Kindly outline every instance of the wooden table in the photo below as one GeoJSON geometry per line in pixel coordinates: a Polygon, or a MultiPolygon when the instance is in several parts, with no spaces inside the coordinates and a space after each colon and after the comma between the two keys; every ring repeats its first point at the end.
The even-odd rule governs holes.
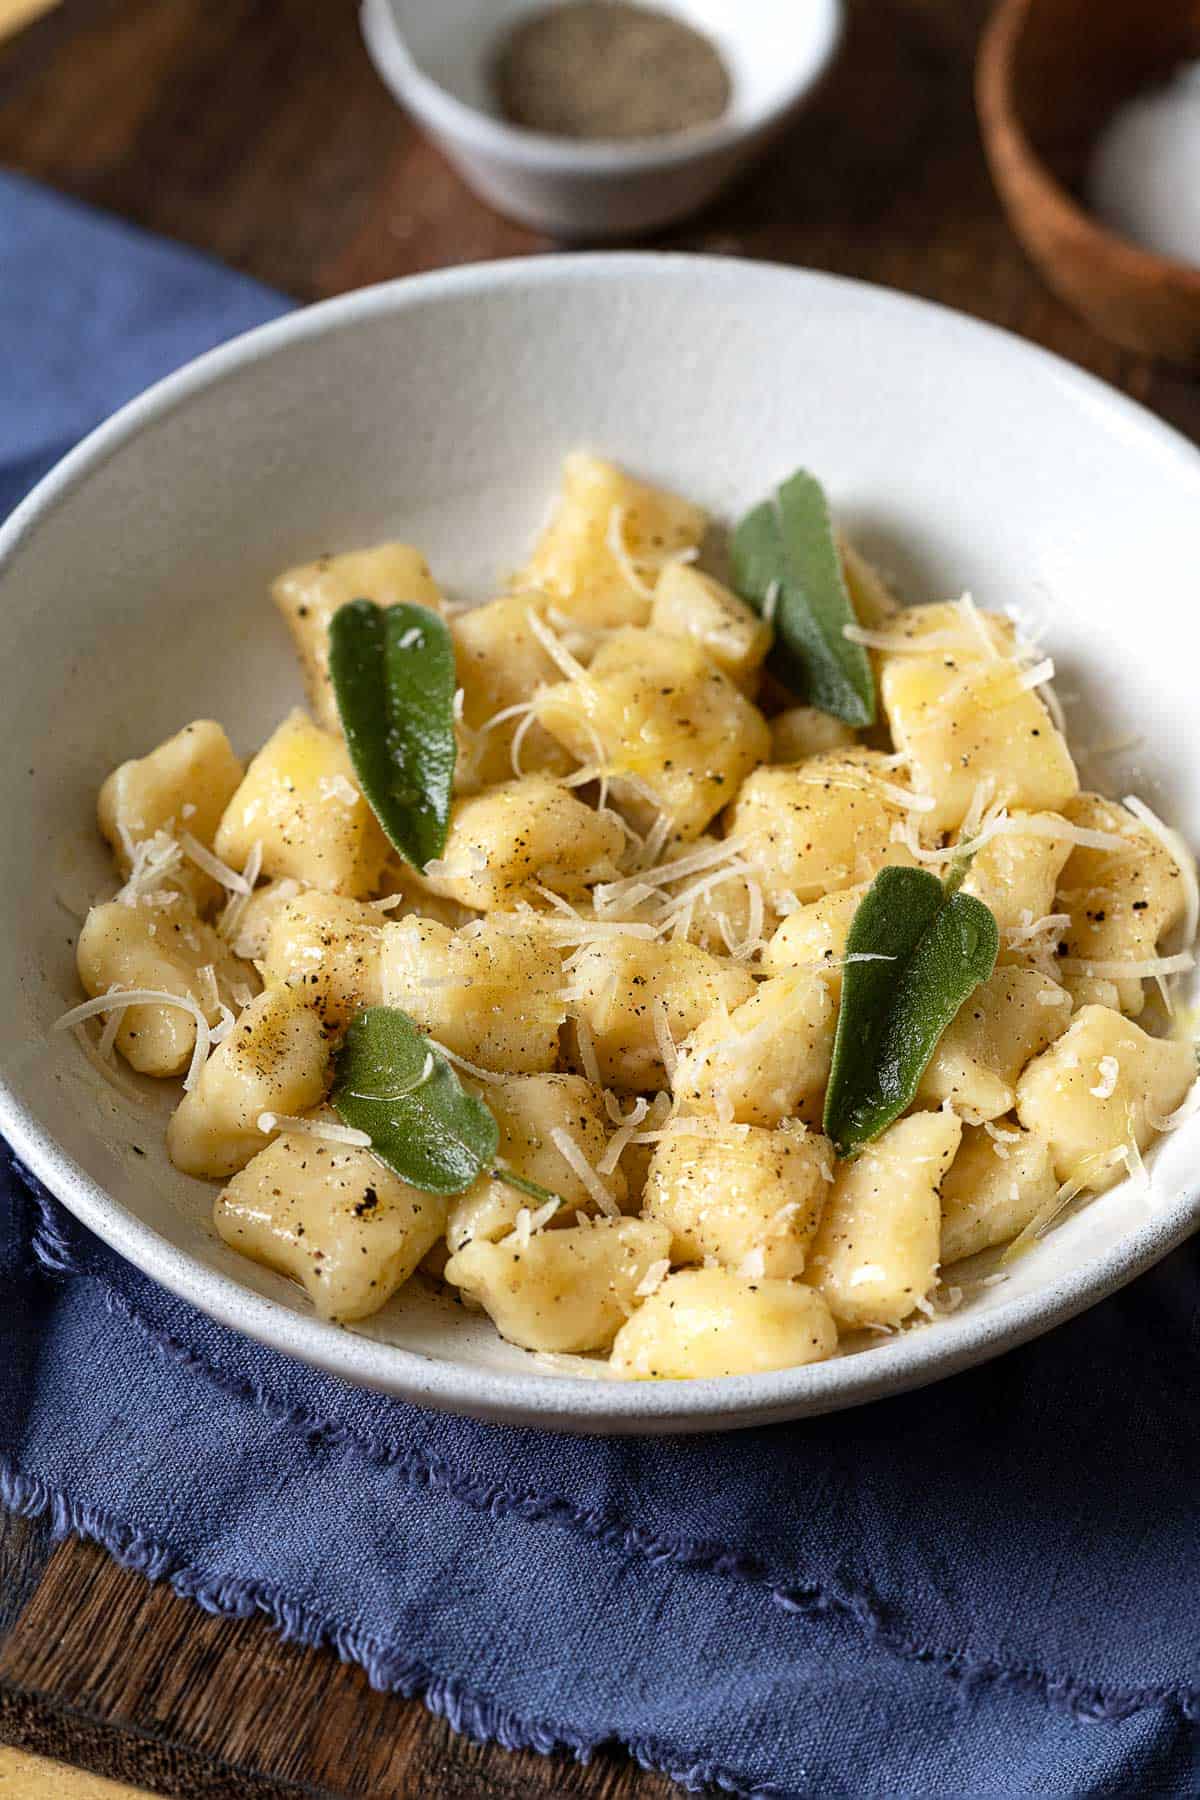
{"type": "MultiPolygon", "coordinates": [[[[423,268],[550,249],[545,241],[485,210],[399,112],[370,69],[359,41],[352,0],[69,0],[0,50],[0,160],[155,231],[187,241],[305,301],[423,268]]],[[[167,1793],[255,1800],[286,1796],[585,1796],[651,1800],[675,1790],[614,1752],[589,1766],[472,1746],[414,1704],[370,1692],[361,1673],[323,1654],[280,1645],[263,1623],[213,1619],[75,1542],[52,1547],[43,1526],[0,1515],[0,1739],[167,1793]]],[[[843,57],[820,98],[770,158],[718,206],[664,240],[675,248],[752,256],[840,271],[931,297],[1020,331],[1124,388],[1200,440],[1200,386],[1104,345],[1043,289],[1009,234],[986,175],[973,116],[970,70],[985,0],[852,0],[843,57]]]]}

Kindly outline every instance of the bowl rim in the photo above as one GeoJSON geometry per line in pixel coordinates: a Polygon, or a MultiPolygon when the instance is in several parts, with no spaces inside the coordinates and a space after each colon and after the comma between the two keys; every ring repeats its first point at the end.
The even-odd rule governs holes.
{"type": "Polygon", "coordinates": [[[1014,98],[1013,64],[1034,0],[999,0],[980,40],[975,67],[975,96],[986,159],[1007,211],[1023,211],[1032,197],[1045,206],[1049,215],[1078,245],[1087,244],[1127,281],[1141,285],[1163,282],[1200,305],[1200,268],[1145,246],[1109,226],[1096,214],[1078,201],[1056,176],[1029,138],[1014,98]],[[1028,182],[1030,191],[1024,206],[1011,195],[1010,184],[1015,172],[1028,182]]]}
{"type": "Polygon", "coordinates": [[[805,65],[777,100],[740,117],[726,112],[712,122],[673,133],[625,140],[573,140],[513,124],[463,101],[422,68],[413,55],[388,0],[360,0],[360,31],[376,74],[397,100],[413,109],[433,131],[478,155],[540,173],[627,176],[656,173],[739,145],[772,131],[806,96],[826,72],[838,50],[845,28],[844,0],[823,0],[827,10],[824,36],[814,36],[805,65]]]}
{"type": "MultiPolygon", "coordinates": [[[[200,1263],[121,1207],[57,1142],[0,1074],[0,1130],[17,1156],[88,1229],[160,1285],[227,1326],[347,1380],[451,1413],[569,1431],[653,1432],[743,1428],[850,1407],[958,1373],[1066,1321],[1150,1268],[1200,1225],[1200,1176],[1091,1261],[1035,1290],[962,1320],[951,1342],[917,1329],[852,1355],[761,1374],[642,1383],[483,1368],[436,1358],[383,1343],[291,1309],[200,1263]]],[[[235,337],[152,385],[87,435],[30,493],[0,529],[0,582],[37,534],[92,474],[148,428],[256,363],[365,321],[434,303],[547,284],[646,282],[683,274],[744,293],[746,285],[816,291],[893,316],[896,312],[1028,366],[1029,359],[1086,406],[1117,416],[1125,436],[1185,467],[1200,493],[1200,452],[1188,439],[1121,392],[1016,334],[930,301],[863,281],[786,265],[671,252],[576,253],[471,264],[382,283],[306,307],[235,337]]]]}

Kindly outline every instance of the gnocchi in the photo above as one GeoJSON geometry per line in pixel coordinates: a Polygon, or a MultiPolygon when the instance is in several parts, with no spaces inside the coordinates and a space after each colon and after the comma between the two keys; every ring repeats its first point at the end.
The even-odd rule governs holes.
{"type": "Polygon", "coordinates": [[[538,903],[545,888],[562,896],[581,895],[597,883],[613,880],[619,875],[617,859],[626,840],[617,818],[586,805],[565,787],[545,776],[529,776],[495,785],[482,794],[455,802],[445,851],[436,868],[428,865],[425,877],[431,893],[480,911],[510,910],[522,903],[538,903]]]}
{"type": "Polygon", "coordinates": [[[582,764],[593,760],[611,779],[613,793],[634,825],[646,826],[657,815],[667,822],[671,838],[684,842],[698,837],[769,750],[769,731],[761,713],[696,641],[629,627],[609,635],[587,669],[573,679],[544,690],[536,702],[536,718],[582,764]]]}
{"type": "Polygon", "coordinates": [[[628,1379],[683,1379],[760,1373],[827,1359],[837,1348],[837,1326],[819,1293],[800,1283],[776,1278],[750,1280],[724,1268],[683,1269],[671,1274],[618,1331],[610,1359],[615,1373],[628,1379]]]}
{"type": "Polygon", "coordinates": [[[222,727],[212,721],[196,720],[143,757],[123,763],[101,785],[97,807],[100,830],[114,850],[119,871],[129,877],[139,850],[146,851],[161,834],[167,839],[156,869],[150,869],[156,886],[182,888],[203,911],[208,909],[220,895],[219,883],[183,854],[176,833],[186,833],[204,848],[211,848],[222,814],[242,780],[243,770],[222,727]]]}
{"type": "Polygon", "coordinates": [[[256,844],[261,846],[261,870],[268,876],[291,877],[311,886],[357,898],[374,892],[388,854],[388,842],[356,783],[347,752],[341,741],[296,710],[285,720],[254,759],[223,812],[214,838],[214,850],[226,862],[242,868],[256,844]]]}
{"type": "Polygon", "coordinates": [[[790,1278],[802,1274],[807,1249],[820,1220],[832,1175],[832,1150],[826,1140],[795,1125],[777,1129],[729,1127],[709,1135],[693,1135],[683,1118],[658,1146],[651,1160],[643,1196],[643,1213],[662,1222],[671,1232],[671,1261],[687,1266],[710,1259],[754,1277],[790,1278]]]}
{"type": "Polygon", "coordinates": [[[565,459],[559,506],[513,586],[545,591],[564,613],[598,629],[645,624],[653,597],[653,578],[671,559],[697,551],[707,523],[702,510],[673,494],[638,481],[611,464],[585,452],[574,452],[565,459]]]}
{"type": "MultiPolygon", "coordinates": [[[[190,1001],[212,1027],[219,1023],[222,1005],[242,983],[251,994],[258,986],[254,970],[238,960],[217,933],[198,917],[184,894],[168,893],[160,903],[129,906],[116,901],[91,908],[78,940],[76,958],[81,984],[92,997],[114,990],[153,990],[190,1001]]],[[[188,1066],[196,1040],[196,1018],[189,1010],[163,1003],[143,1003],[123,1008],[116,1029],[115,1046],[134,1070],[158,1077],[177,1075],[188,1066]]]]}
{"type": "Polygon", "coordinates": [[[349,1323],[373,1314],[399,1289],[443,1234],[447,1208],[443,1198],[410,1187],[368,1152],[295,1131],[284,1131],[236,1173],[214,1202],[216,1231],[231,1248],[303,1284],[319,1316],[349,1323]]]}
{"type": "Polygon", "coordinates": [[[318,724],[332,732],[341,732],[340,720],[329,674],[329,627],[336,611],[347,602],[365,598],[384,608],[407,602],[421,605],[439,613],[443,598],[422,554],[410,545],[390,541],[370,548],[320,556],[315,561],[286,570],[272,586],[272,597],[293,638],[307,686],[309,702],[318,724]]]}
{"type": "Polygon", "coordinates": [[[666,1260],[670,1235],[662,1224],[642,1219],[601,1219],[591,1224],[537,1233],[525,1244],[510,1236],[495,1242],[476,1237],[452,1257],[445,1267],[445,1281],[469,1294],[487,1311],[502,1336],[526,1349],[572,1354],[609,1348],[626,1317],[638,1305],[639,1293],[655,1264],[666,1260]]]}
{"type": "Polygon", "coordinates": [[[1144,1150],[1160,1120],[1177,1108],[1195,1077],[1195,1055],[1191,1044],[1152,1037],[1112,1008],[1084,1005],[1059,1040],[1028,1065],[1016,1085],[1016,1113],[1023,1126],[1048,1140],[1059,1180],[1095,1190],[1111,1185],[1126,1166],[1126,1159],[1144,1150]]]}
{"type": "MultiPolygon", "coordinates": [[[[284,571],[270,591],[293,639],[308,693],[244,762],[219,723],[201,719],[108,774],[96,804],[116,889],[90,909],[75,947],[84,1000],[58,1022],[86,1033],[90,1060],[184,1083],[166,1132],[174,1166],[211,1187],[214,1226],[226,1246],[299,1285],[319,1317],[347,1324],[370,1317],[415,1280],[488,1318],[506,1341],[531,1353],[597,1359],[626,1381],[745,1376],[819,1361],[920,1323],[1051,1225],[1067,1205],[1118,1180],[1175,1118],[1197,1075],[1193,1045],[1164,1034],[1155,992],[1190,965],[1200,899],[1190,851],[1143,803],[1084,792],[1047,689],[1052,664],[1023,643],[1012,619],[963,601],[904,607],[854,544],[820,526],[825,586],[853,649],[824,687],[777,629],[800,600],[786,561],[774,585],[769,513],[748,575],[737,532],[723,557],[702,508],[586,452],[567,457],[557,508],[522,569],[478,607],[446,602],[419,548],[395,541],[323,556],[284,571]],[[400,633],[409,685],[374,727],[369,684],[347,739],[329,656],[330,622],[348,600],[424,606],[445,620],[437,662],[418,663],[432,629],[400,633]],[[916,894],[912,941],[953,917],[919,964],[890,913],[916,894]],[[891,1030],[927,1001],[937,1029],[891,1030]]],[[[380,622],[362,608],[338,629],[374,631],[380,622]]]]}
{"type": "MultiPolygon", "coordinates": [[[[619,1211],[626,1196],[626,1177],[618,1165],[596,1176],[590,1185],[582,1179],[577,1164],[564,1155],[563,1144],[579,1153],[591,1170],[602,1164],[614,1129],[604,1109],[603,1090],[573,1073],[512,1076],[492,1085],[488,1102],[500,1132],[499,1158],[505,1166],[550,1191],[561,1204],[548,1223],[564,1225],[581,1212],[589,1216],[597,1211],[597,1186],[613,1212],[619,1211]]],[[[492,1241],[513,1231],[520,1211],[536,1204],[528,1195],[487,1174],[450,1203],[446,1236],[451,1253],[456,1253],[476,1238],[492,1241]]]]}
{"type": "Polygon", "coordinates": [[[770,905],[780,914],[795,906],[868,881],[879,868],[892,864],[909,865],[915,860],[903,837],[910,801],[907,790],[893,780],[884,754],[863,749],[839,749],[816,754],[795,765],[761,767],[745,780],[729,812],[728,829],[758,877],[770,905]]]}
{"type": "Polygon", "coordinates": [[[299,1116],[322,1101],[327,1083],[330,1046],[321,1020],[296,990],[284,986],[268,988],[240,1013],[234,1029],[209,1056],[193,1089],[185,1092],[167,1127],[167,1147],[174,1165],[186,1174],[223,1178],[244,1167],[273,1133],[274,1126],[259,1124],[265,1115],[299,1116]]]}
{"type": "Polygon", "coordinates": [[[963,1123],[952,1111],[915,1113],[896,1122],[855,1159],[841,1165],[810,1251],[805,1278],[817,1288],[840,1323],[850,1326],[897,1326],[929,1298],[939,1265],[941,1224],[940,1185],[959,1148],[963,1123]]]}

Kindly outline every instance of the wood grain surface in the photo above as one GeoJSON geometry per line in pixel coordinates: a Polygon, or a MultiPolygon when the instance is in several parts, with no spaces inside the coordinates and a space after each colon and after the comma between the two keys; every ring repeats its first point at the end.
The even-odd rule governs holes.
{"type": "MultiPolygon", "coordinates": [[[[360,47],[352,0],[68,0],[0,49],[0,162],[215,256],[304,300],[417,270],[554,247],[477,203],[381,89],[360,47]]],[[[75,1542],[52,1545],[43,1526],[0,1515],[0,1740],[157,1791],[206,1800],[283,1800],[283,1796],[462,1797],[584,1796],[589,1800],[655,1800],[676,1790],[615,1752],[588,1765],[473,1746],[415,1704],[371,1692],[362,1674],[327,1655],[280,1645],[263,1622],[214,1619],[75,1542]]],[[[966,310],[1022,333],[1124,388],[1200,440],[1200,387],[1104,343],[1043,287],[1011,236],[987,178],[972,107],[971,65],[986,11],[983,0],[852,0],[844,53],[822,93],[763,165],[708,213],[656,242],[672,247],[806,264],[883,282],[966,310]]]]}

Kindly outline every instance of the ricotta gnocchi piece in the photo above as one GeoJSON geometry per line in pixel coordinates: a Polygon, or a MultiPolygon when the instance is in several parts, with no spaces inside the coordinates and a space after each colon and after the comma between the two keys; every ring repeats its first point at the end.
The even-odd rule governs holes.
{"type": "Polygon", "coordinates": [[[973,1270],[995,1272],[1087,1198],[1132,1172],[1186,1106],[1197,1064],[1171,993],[1191,965],[1199,902],[1191,851],[1139,798],[1085,791],[1052,692],[1053,663],[1003,615],[937,596],[907,607],[836,529],[812,477],[795,478],[735,531],[728,556],[702,508],[581,450],[567,457],[557,507],[519,572],[475,606],[452,603],[416,545],[349,546],[279,574],[271,593],[293,636],[309,707],[284,710],[262,743],[232,745],[220,724],[199,718],[106,774],[97,822],[114,855],[114,891],[92,906],[76,945],[84,1001],[64,1016],[99,1069],[181,1084],[166,1149],[180,1171],[211,1186],[213,1227],[228,1246],[295,1284],[319,1316],[346,1325],[370,1316],[417,1278],[486,1316],[510,1343],[634,1381],[746,1375],[826,1359],[925,1321],[973,1270]],[[355,1033],[398,1014],[419,1049],[415,1071],[358,1092],[349,1059],[355,1033]],[[338,636],[347,613],[391,648],[378,725],[363,721],[364,663],[351,667],[338,636]],[[955,990],[953,931],[973,920],[976,973],[955,990]],[[872,894],[912,894],[929,916],[879,919],[872,894]],[[396,1110],[391,1131],[348,1121],[352,1101],[396,1110]],[[923,1042],[894,1104],[896,1043],[923,1042]],[[860,1106],[829,1104],[851,1064],[860,1106]],[[824,608],[806,615],[806,585],[823,584],[824,608]],[[446,691],[433,699],[438,644],[446,691]]]}

